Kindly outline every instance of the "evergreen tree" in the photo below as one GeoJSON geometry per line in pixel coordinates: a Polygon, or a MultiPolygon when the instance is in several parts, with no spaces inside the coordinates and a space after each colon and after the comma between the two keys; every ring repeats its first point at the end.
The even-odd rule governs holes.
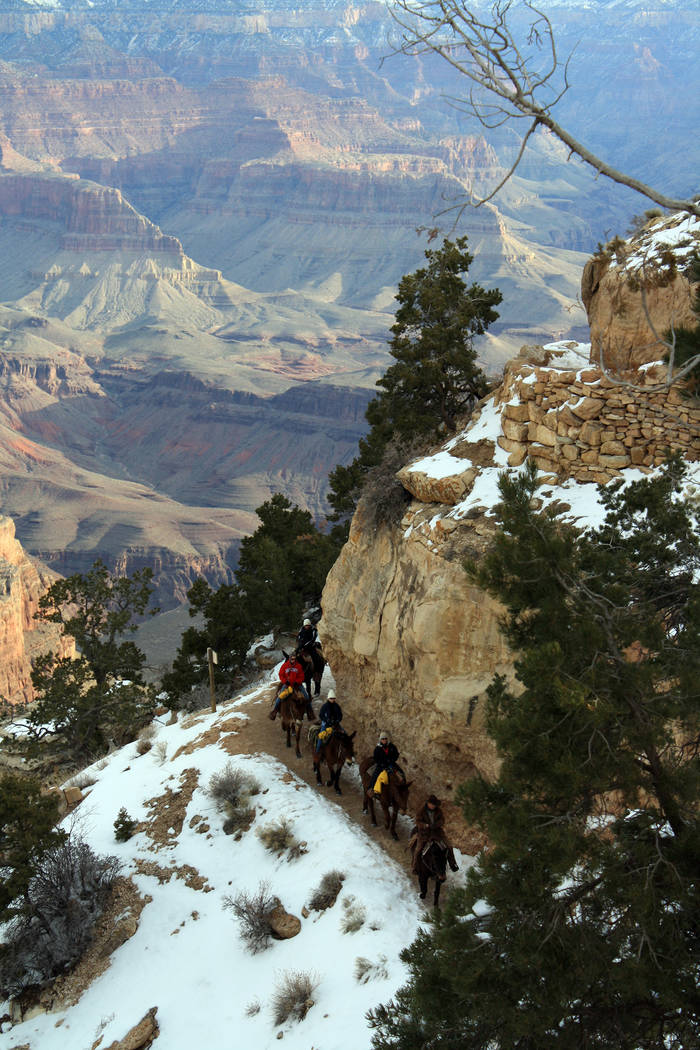
{"type": "Polygon", "coordinates": [[[348,467],[338,466],[330,475],[329,501],[337,518],[352,513],[367,472],[381,463],[384,451],[389,443],[414,443],[417,437],[428,441],[442,432],[455,430],[459,421],[487,391],[486,377],[476,361],[473,337],[484,333],[499,316],[494,308],[503,300],[498,289],[487,290],[475,283],[468,286],[464,278],[474,258],[467,250],[467,237],[460,237],[455,242],[445,239],[441,248],[425,250],[427,265],[401,279],[396,297],[399,304],[391,330],[390,353],[395,362],[377,382],[379,393],[368,405],[366,417],[372,428],[360,443],[358,456],[348,467]]]}
{"type": "Polygon", "coordinates": [[[0,922],[6,922],[21,912],[25,904],[28,887],[40,858],[46,851],[62,842],[66,835],[54,827],[59,817],[56,796],[44,795],[37,781],[32,778],[7,771],[0,780],[0,922]]]}
{"type": "Polygon", "coordinates": [[[403,954],[412,976],[393,1002],[371,1013],[377,1050],[477,1050],[614,1048],[676,1050],[700,1045],[700,820],[698,809],[700,726],[700,523],[698,509],[680,499],[683,466],[674,460],[659,478],[601,490],[607,518],[598,531],[581,532],[532,507],[537,481],[534,469],[501,483],[500,531],[483,565],[469,570],[506,608],[502,626],[516,655],[517,690],[497,676],[489,690],[487,725],[503,763],[495,783],[477,779],[460,789],[466,817],[486,830],[492,845],[471,870],[466,889],[452,894],[445,913],[403,954]]]}
{"type": "Polygon", "coordinates": [[[31,678],[39,698],[27,717],[33,740],[51,736],[66,747],[74,758],[87,758],[105,750],[110,736],[119,739],[132,733],[148,720],[154,704],[152,688],[145,686],[142,674],[145,656],[131,639],[122,640],[123,635],[137,630],[133,619],[146,613],[152,590],[150,569],[140,570],[130,577],[115,577],[99,559],[86,574],[78,574],[56,581],[40,600],[37,618],[62,625],[62,633],[74,639],[78,653],[77,658],[61,657],[52,652],[41,656],[35,663],[31,678]]]}
{"type": "Polygon", "coordinates": [[[204,655],[209,646],[218,653],[220,673],[232,673],[243,666],[250,643],[258,635],[272,630],[297,628],[305,603],[319,600],[327,574],[337,556],[342,539],[335,535],[326,535],[316,527],[310,513],[295,506],[282,494],[276,494],[255,510],[261,523],[254,533],[242,540],[235,585],[225,585],[214,592],[203,579],[198,579],[188,593],[191,616],[201,615],[204,619],[204,626],[185,631],[171,671],[163,678],[163,686],[173,702],[206,676],[204,655]]]}

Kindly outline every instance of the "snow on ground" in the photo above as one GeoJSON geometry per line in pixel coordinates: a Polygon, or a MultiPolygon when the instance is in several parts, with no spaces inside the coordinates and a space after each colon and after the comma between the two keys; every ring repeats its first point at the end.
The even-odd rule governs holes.
{"type": "Polygon", "coordinates": [[[264,754],[232,756],[214,742],[174,757],[183,744],[194,744],[208,729],[247,715],[239,708],[268,691],[268,682],[243,697],[180,724],[158,726],[152,750],[139,757],[135,743],[115,752],[86,771],[98,780],[76,812],[81,833],[98,853],[117,855],[143,894],[153,897],[141,914],[137,933],[113,954],[110,967],[88,987],[75,1007],[36,1017],[2,1033],[6,1049],[28,1045],[33,1050],[90,1050],[100,1033],[102,1047],[120,1038],[155,1005],[161,1034],[154,1045],[162,1050],[228,1050],[237,1045],[259,1050],[277,1046],[280,1031],[289,1050],[359,1050],[371,1046],[365,1011],[389,999],[408,974],[397,955],[414,938],[424,913],[414,882],[370,838],[321,792],[307,786],[273,758],[264,754]],[[301,934],[251,956],[231,912],[223,908],[223,897],[255,892],[264,880],[289,912],[301,918],[301,911],[324,874],[336,869],[346,874],[340,897],[331,909],[302,920],[301,934]],[[179,832],[174,828],[168,844],[155,851],[145,831],[120,844],[115,841],[113,823],[122,805],[136,821],[148,818],[147,801],[179,788],[181,773],[195,767],[199,779],[179,832]],[[211,777],[229,763],[254,775],[266,792],[252,798],[257,811],[253,827],[237,841],[222,832],[223,815],[205,792],[211,777]],[[311,972],[318,980],[313,1006],[303,1021],[274,1026],[270,1000],[282,974],[289,971],[311,972]],[[308,853],[291,863],[266,852],[255,830],[283,816],[291,820],[296,837],[308,843],[308,853]],[[133,869],[139,859],[166,867],[191,864],[205,878],[212,891],[191,889],[176,876],[163,884],[133,869]],[[354,975],[355,960],[362,956],[377,964],[385,956],[386,977],[359,984],[354,975]],[[366,921],[356,933],[342,933],[343,899],[353,900],[366,911],[366,921]],[[198,814],[210,825],[210,833],[199,833],[189,824],[198,814]],[[260,1012],[249,1016],[248,1006],[259,1002],[260,1012]],[[158,753],[168,748],[164,762],[158,753]]]}
{"type": "MultiPolygon", "coordinates": [[[[508,467],[508,453],[497,444],[502,432],[502,419],[506,404],[496,404],[493,396],[482,404],[479,415],[435,453],[411,464],[410,470],[438,480],[463,474],[473,466],[468,458],[454,456],[451,451],[464,442],[475,443],[487,439],[494,443],[494,466],[481,466],[470,490],[465,498],[455,505],[436,514],[428,524],[431,529],[444,519],[462,520],[478,507],[491,516],[501,499],[498,486],[500,476],[504,471],[515,476],[527,469],[525,464],[517,468],[508,467]]],[[[561,483],[542,485],[537,494],[545,507],[555,503],[568,505],[570,509],[563,511],[562,516],[583,528],[597,529],[603,523],[605,516],[597,485],[569,479],[561,483]]],[[[543,349],[555,355],[546,367],[551,369],[581,372],[590,370],[590,344],[567,341],[547,344],[543,349]]],[[[700,483],[700,463],[687,463],[688,473],[683,496],[697,500],[700,483]]],[[[621,473],[624,486],[659,471],[642,471],[636,468],[625,468],[621,473]]],[[[700,231],[700,220],[688,220],[681,222],[682,228],[700,231]]],[[[537,377],[533,367],[532,375],[523,377],[520,382],[534,382],[537,377]]],[[[415,526],[409,525],[403,537],[408,538],[415,526]]],[[[508,404],[519,404],[515,396],[508,404]]],[[[676,231],[665,231],[669,236],[676,231]]]]}

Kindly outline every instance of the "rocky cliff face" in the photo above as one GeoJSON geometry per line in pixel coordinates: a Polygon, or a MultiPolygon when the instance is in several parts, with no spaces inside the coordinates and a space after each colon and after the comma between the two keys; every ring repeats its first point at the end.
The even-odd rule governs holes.
{"type": "Polygon", "coordinates": [[[482,725],[486,690],[495,673],[513,677],[512,658],[498,629],[498,606],[472,583],[464,569],[464,559],[477,560],[493,536],[498,473],[533,458],[541,471],[541,503],[583,526],[598,521],[597,484],[647,473],[664,460],[668,449],[679,451],[690,465],[695,493],[700,482],[700,407],[677,390],[665,388],[666,366],[648,364],[612,377],[590,362],[591,345],[569,343],[525,349],[506,369],[503,382],[479,407],[465,429],[436,451],[408,465],[397,475],[412,499],[398,524],[377,526],[369,503],[362,501],[353,520],[349,540],[329,576],[323,596],[322,637],[344,710],[358,729],[363,750],[371,749],[380,728],[391,731],[419,788],[451,796],[458,783],[476,773],[489,778],[497,771],[497,754],[482,725]]]}
{"type": "Polygon", "coordinates": [[[32,663],[37,656],[51,649],[62,655],[71,655],[75,648],[62,638],[56,625],[40,623],[33,618],[40,598],[57,576],[39,562],[29,558],[16,538],[14,522],[6,516],[0,516],[0,697],[14,704],[31,701],[34,697],[31,676],[32,663]]]}
{"type": "Polygon", "coordinates": [[[682,326],[694,327],[698,320],[692,310],[697,286],[690,278],[688,265],[694,253],[700,252],[700,219],[673,215],[651,221],[631,240],[612,242],[587,263],[582,277],[582,297],[589,318],[591,341],[591,360],[618,372],[659,360],[667,351],[674,330],[682,326]]]}

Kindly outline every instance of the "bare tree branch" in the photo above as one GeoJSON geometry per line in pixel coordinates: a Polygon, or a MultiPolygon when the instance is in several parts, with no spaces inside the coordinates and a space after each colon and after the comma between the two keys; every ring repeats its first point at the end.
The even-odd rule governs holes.
{"type": "MultiPolygon", "coordinates": [[[[460,104],[486,128],[497,127],[510,120],[526,118],[530,123],[526,140],[539,125],[546,128],[574,154],[600,174],[639,193],[666,209],[685,212],[700,217],[700,201],[673,198],[631,176],[619,171],[597,156],[553,118],[552,111],[569,88],[568,69],[570,57],[562,63],[558,55],[553,27],[549,18],[529,0],[521,5],[530,11],[532,19],[522,40],[517,39],[510,22],[512,0],[495,0],[488,21],[483,21],[467,0],[395,0],[391,13],[400,30],[398,52],[413,55],[431,52],[440,56],[457,72],[471,82],[469,92],[460,104]]],[[[471,202],[478,206],[493,198],[493,193],[471,202]]],[[[522,151],[504,181],[513,173],[522,156],[522,151]]]]}

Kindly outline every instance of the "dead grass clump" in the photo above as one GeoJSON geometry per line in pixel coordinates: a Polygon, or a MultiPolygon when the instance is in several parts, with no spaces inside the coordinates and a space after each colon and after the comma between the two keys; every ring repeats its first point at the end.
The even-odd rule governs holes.
{"type": "Polygon", "coordinates": [[[333,906],[341,890],[345,878],[345,874],[336,870],[332,870],[323,876],[317,888],[312,895],[308,903],[309,910],[314,911],[325,911],[333,906]]]}
{"type": "Polygon", "coordinates": [[[285,817],[277,821],[260,828],[257,833],[265,848],[279,857],[286,853],[288,860],[296,859],[307,852],[307,844],[297,840],[293,832],[291,822],[285,817]]]}
{"type": "Polygon", "coordinates": [[[208,793],[221,810],[237,809],[252,796],[260,792],[260,784],[252,775],[234,767],[230,762],[221,771],[211,777],[208,788],[208,793]]]}
{"type": "Polygon", "coordinates": [[[318,978],[312,974],[300,971],[290,971],[283,974],[280,980],[280,984],[271,997],[274,1025],[280,1025],[291,1019],[297,1021],[303,1020],[308,1012],[314,1004],[313,996],[318,985],[318,978]]]}
{"type": "Polygon", "coordinates": [[[366,912],[363,906],[355,901],[355,897],[349,896],[342,901],[344,912],[340,926],[342,933],[355,933],[363,926],[366,920],[366,912]]]}
{"type": "Polygon", "coordinates": [[[387,957],[381,954],[376,963],[364,957],[359,957],[355,959],[354,976],[357,981],[364,984],[376,979],[384,979],[388,978],[387,961],[387,957]]]}
{"type": "Polygon", "coordinates": [[[256,811],[254,807],[240,807],[232,810],[223,825],[223,832],[228,835],[240,836],[243,832],[248,831],[255,817],[256,811]]]}
{"type": "Polygon", "coordinates": [[[137,753],[141,756],[150,751],[153,745],[156,730],[154,724],[149,724],[143,728],[140,732],[136,743],[137,753]]]}
{"type": "Polygon", "coordinates": [[[252,953],[259,953],[269,946],[272,938],[272,933],[269,922],[269,916],[280,904],[279,898],[271,894],[269,884],[263,881],[254,894],[242,892],[233,897],[228,896],[223,899],[224,907],[232,911],[239,924],[242,937],[252,953]]]}

